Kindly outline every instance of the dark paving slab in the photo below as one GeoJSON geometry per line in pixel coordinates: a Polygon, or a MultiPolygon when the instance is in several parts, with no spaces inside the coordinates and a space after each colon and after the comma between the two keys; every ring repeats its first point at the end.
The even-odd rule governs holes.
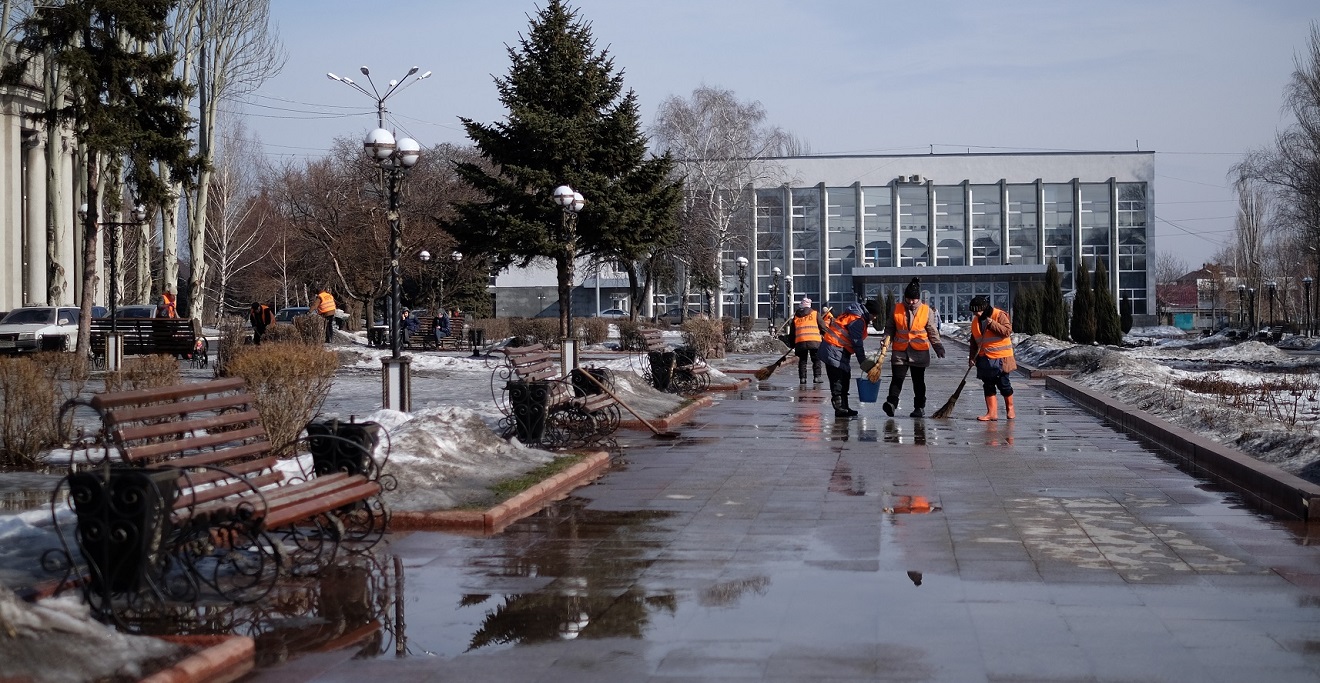
{"type": "MultiPolygon", "coordinates": [[[[1044,388],[1043,380],[1016,379],[1018,420],[979,424],[979,386],[968,385],[951,420],[887,418],[871,403],[853,420],[835,421],[824,389],[799,390],[792,372],[764,384],[719,396],[671,441],[631,437],[614,471],[569,498],[489,539],[422,532],[396,536],[389,550],[403,560],[406,656],[306,657],[260,671],[248,680],[736,681],[1312,681],[1320,679],[1320,551],[1303,529],[1247,509],[1236,496],[1191,475],[1044,388]]],[[[964,368],[945,360],[928,374],[932,411],[955,388],[964,368]]]]}

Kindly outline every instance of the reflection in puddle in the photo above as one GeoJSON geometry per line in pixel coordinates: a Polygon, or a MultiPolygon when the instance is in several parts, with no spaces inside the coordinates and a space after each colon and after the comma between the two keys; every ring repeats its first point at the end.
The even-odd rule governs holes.
{"type": "Polygon", "coordinates": [[[903,428],[896,419],[891,418],[886,420],[883,429],[883,439],[884,443],[899,444],[909,443],[917,445],[927,445],[927,428],[924,419],[915,419],[912,425],[912,434],[910,438],[905,436],[903,428]]]}
{"type": "MultiPolygon", "coordinates": [[[[546,592],[505,596],[487,612],[480,626],[470,639],[468,651],[494,645],[525,644],[579,638],[640,637],[654,612],[674,613],[678,599],[671,591],[650,596],[632,589],[621,595],[608,591],[594,591],[584,586],[584,594],[546,592]]],[[[460,600],[462,607],[484,604],[491,596],[467,595],[460,600]]]]}
{"type": "Polygon", "coordinates": [[[852,496],[864,496],[866,492],[864,478],[860,476],[853,478],[851,466],[841,457],[837,462],[831,474],[828,486],[829,492],[852,496]]]}
{"type": "Polygon", "coordinates": [[[941,510],[940,506],[932,504],[929,499],[923,496],[895,496],[893,506],[884,508],[884,512],[895,514],[926,514],[941,510]]]}

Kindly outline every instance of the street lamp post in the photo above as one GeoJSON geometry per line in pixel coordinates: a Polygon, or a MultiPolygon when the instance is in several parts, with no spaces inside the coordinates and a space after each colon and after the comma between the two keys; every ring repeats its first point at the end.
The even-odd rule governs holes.
{"type": "Polygon", "coordinates": [[[328,73],[328,78],[345,84],[376,102],[378,127],[368,133],[364,141],[364,152],[378,164],[384,176],[388,198],[388,218],[390,226],[390,257],[391,305],[389,326],[390,330],[391,357],[382,361],[383,376],[382,399],[384,408],[407,412],[411,410],[410,382],[410,358],[401,357],[401,325],[400,259],[399,248],[401,228],[399,210],[400,185],[406,173],[420,158],[420,144],[410,138],[395,139],[394,134],[385,128],[385,104],[388,98],[405,88],[430,76],[430,70],[409,80],[420,69],[414,65],[402,79],[390,81],[383,93],[375,86],[367,66],[362,66],[359,71],[366,77],[370,90],[348,78],[328,73]]]}
{"type": "MultiPolygon", "coordinates": [[[[106,339],[106,370],[117,371],[122,363],[122,346],[117,329],[117,313],[119,284],[118,269],[120,232],[124,226],[139,226],[145,221],[147,215],[144,207],[136,204],[131,212],[132,221],[116,221],[99,222],[100,225],[106,228],[107,246],[109,253],[109,277],[108,306],[110,313],[111,327],[106,339]]],[[[78,214],[85,220],[88,212],[88,204],[81,204],[78,214]]]]}
{"type": "Polygon", "coordinates": [[[1249,302],[1249,329],[1253,337],[1254,336],[1257,328],[1256,313],[1255,309],[1256,303],[1256,290],[1252,287],[1248,287],[1247,291],[1249,302]]]}
{"type": "Polygon", "coordinates": [[[769,287],[770,303],[769,318],[770,330],[773,334],[776,329],[776,325],[778,300],[782,270],[777,266],[772,268],[772,281],[769,287]]]}
{"type": "Polygon", "coordinates": [[[1244,330],[1247,328],[1246,307],[1245,300],[1246,288],[1245,284],[1240,283],[1237,288],[1239,297],[1239,328],[1244,330]]]}
{"type": "Polygon", "coordinates": [[[738,316],[739,320],[739,327],[745,331],[744,322],[746,320],[745,313],[745,291],[747,267],[749,262],[747,258],[743,256],[739,256],[736,260],[739,289],[738,316]]]}
{"type": "MultiPolygon", "coordinates": [[[[561,219],[561,235],[566,245],[574,243],[577,216],[585,204],[584,195],[567,185],[556,187],[552,194],[552,200],[562,208],[561,219]]],[[[561,290],[559,303],[560,309],[561,329],[564,333],[561,348],[561,361],[564,375],[577,367],[576,341],[573,336],[572,321],[571,282],[569,282],[570,291],[566,294],[561,290]]]]}
{"type": "Polygon", "coordinates": [[[1269,326],[1272,330],[1276,323],[1274,313],[1274,302],[1277,286],[1275,281],[1272,280],[1267,283],[1267,287],[1269,295],[1269,309],[1270,315],[1269,326]]]}
{"type": "Polygon", "coordinates": [[[1304,291],[1304,324],[1306,336],[1311,336],[1314,321],[1312,316],[1311,299],[1310,295],[1313,278],[1309,276],[1305,276],[1302,280],[1304,291]]]}

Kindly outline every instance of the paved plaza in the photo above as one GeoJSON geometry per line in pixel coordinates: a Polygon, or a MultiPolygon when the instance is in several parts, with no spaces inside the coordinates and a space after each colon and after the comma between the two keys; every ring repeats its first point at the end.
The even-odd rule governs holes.
{"type": "MultiPolygon", "coordinates": [[[[1084,412],[1037,381],[1018,376],[1017,420],[977,423],[983,403],[975,381],[962,394],[953,420],[886,418],[876,404],[863,404],[861,418],[835,420],[824,385],[800,389],[790,367],[766,382],[719,396],[670,442],[628,431],[615,467],[591,486],[490,538],[418,531],[394,536],[388,550],[402,560],[402,618],[393,626],[405,656],[390,647],[346,648],[266,663],[248,680],[267,681],[884,681],[1320,681],[1320,554],[1304,528],[1263,516],[1084,412]]],[[[930,414],[947,398],[965,366],[947,359],[930,369],[930,414]]],[[[899,415],[911,409],[908,386],[899,415]]]]}

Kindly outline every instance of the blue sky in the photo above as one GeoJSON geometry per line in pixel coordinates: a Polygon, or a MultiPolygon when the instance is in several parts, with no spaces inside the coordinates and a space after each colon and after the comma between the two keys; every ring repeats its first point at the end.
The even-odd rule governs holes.
{"type": "MultiPolygon", "coordinates": [[[[1156,151],[1156,249],[1175,249],[1192,267],[1209,258],[1231,231],[1235,206],[1225,175],[1246,150],[1268,145],[1286,120],[1281,95],[1320,9],[1315,3],[1287,0],[925,2],[737,0],[581,0],[571,3],[591,25],[599,46],[609,48],[649,122],[661,100],[707,83],[763,103],[770,121],[808,141],[813,153],[888,153],[1043,150],[1152,150],[1156,151]]],[[[337,135],[357,139],[375,123],[374,102],[325,76],[327,71],[359,78],[358,66],[368,65],[379,86],[416,65],[434,74],[389,100],[394,125],[426,145],[443,142],[466,143],[457,116],[492,122],[504,116],[491,79],[508,71],[508,51],[541,3],[525,0],[408,0],[368,3],[339,0],[272,0],[272,11],[289,55],[283,70],[232,110],[248,113],[245,123],[276,160],[321,155],[337,135]]]]}

